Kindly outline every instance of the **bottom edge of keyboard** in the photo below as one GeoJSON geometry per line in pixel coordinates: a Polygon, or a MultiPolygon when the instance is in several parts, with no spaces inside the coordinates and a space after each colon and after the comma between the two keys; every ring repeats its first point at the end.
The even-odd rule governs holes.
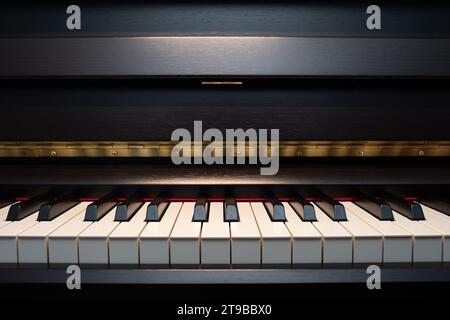
{"type": "MultiPolygon", "coordinates": [[[[365,283],[373,270],[360,266],[347,267],[343,266],[311,267],[274,266],[270,267],[241,266],[237,268],[205,268],[184,266],[170,267],[163,267],[159,266],[135,268],[124,266],[113,268],[103,268],[91,265],[92,266],[79,266],[84,284],[169,284],[226,283],[230,284],[237,283],[289,284],[314,283],[365,283]]],[[[421,264],[416,266],[408,266],[396,265],[379,267],[383,283],[396,282],[450,282],[450,266],[446,264],[435,265],[421,264]]],[[[66,282],[68,275],[66,267],[60,266],[48,269],[44,266],[30,265],[24,268],[2,265],[0,269],[0,284],[15,283],[46,284],[52,283],[57,284],[66,282]]]]}

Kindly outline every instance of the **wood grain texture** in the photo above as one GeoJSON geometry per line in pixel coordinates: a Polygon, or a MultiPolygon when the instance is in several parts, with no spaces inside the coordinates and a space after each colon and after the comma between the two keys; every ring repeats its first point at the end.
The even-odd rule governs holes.
{"type": "Polygon", "coordinates": [[[278,107],[269,108],[243,107],[238,109],[239,117],[225,107],[212,108],[204,107],[175,107],[171,108],[157,107],[88,107],[61,106],[61,108],[31,108],[19,107],[3,116],[3,125],[0,129],[1,141],[35,141],[100,140],[111,141],[156,140],[169,141],[174,128],[186,128],[193,132],[193,120],[202,120],[206,127],[217,128],[223,132],[228,128],[280,129],[280,138],[284,140],[402,140],[450,140],[450,132],[447,124],[450,113],[450,109],[437,108],[431,112],[429,108],[405,108],[401,110],[393,110],[386,107],[374,108],[364,107],[322,108],[304,107],[300,108],[278,107]]]}
{"type": "Polygon", "coordinates": [[[256,1],[252,0],[230,1],[217,0],[212,2],[203,0],[175,1],[140,1],[136,0],[122,1],[77,1],[83,13],[81,30],[67,31],[65,21],[65,4],[52,1],[20,1],[2,3],[0,14],[0,36],[41,36],[45,34],[51,36],[66,37],[115,35],[128,36],[145,35],[149,36],[180,35],[207,35],[300,36],[304,35],[317,36],[418,37],[445,37],[450,35],[449,15],[450,5],[447,1],[408,1],[407,5],[402,1],[387,1],[379,0],[375,3],[382,7],[382,30],[367,30],[365,22],[367,15],[364,10],[372,2],[358,1],[305,0],[287,1],[256,1]]]}
{"type": "MultiPolygon", "coordinates": [[[[316,284],[333,283],[337,284],[350,283],[365,283],[367,279],[367,268],[308,268],[234,269],[190,269],[186,270],[174,269],[102,269],[98,268],[91,270],[83,270],[83,284],[90,284],[210,284],[296,284],[305,283],[316,284]]],[[[439,267],[412,267],[394,268],[384,267],[381,271],[383,275],[383,283],[400,282],[419,282],[423,283],[444,282],[450,282],[449,267],[437,266],[439,267]]],[[[49,270],[36,268],[27,270],[12,269],[8,270],[0,270],[0,284],[8,283],[57,284],[64,283],[67,277],[65,268],[49,270]]]]}
{"type": "Polygon", "coordinates": [[[280,129],[280,139],[305,141],[312,140],[450,140],[450,130],[448,123],[450,113],[448,81],[417,80],[413,81],[388,80],[334,80],[330,82],[309,79],[298,82],[269,80],[260,85],[247,83],[241,88],[205,88],[198,85],[167,80],[164,85],[144,80],[116,80],[107,81],[102,80],[4,81],[0,87],[0,104],[2,124],[0,128],[0,141],[71,141],[102,140],[111,141],[152,140],[169,141],[173,129],[184,128],[193,131],[193,120],[202,120],[204,129],[217,128],[222,131],[233,128],[280,129]]]}
{"type": "Polygon", "coordinates": [[[44,164],[22,164],[13,165],[6,164],[0,166],[0,185],[7,186],[38,186],[43,185],[56,186],[60,185],[77,186],[185,186],[228,186],[248,188],[249,185],[267,186],[320,185],[410,185],[450,184],[450,172],[448,164],[436,162],[418,162],[409,165],[406,161],[395,164],[381,162],[355,163],[350,161],[341,163],[329,164],[300,163],[281,164],[278,174],[274,176],[260,176],[260,165],[222,166],[184,166],[149,164],[74,164],[68,165],[60,164],[56,165],[51,162],[44,164]]]}
{"type": "Polygon", "coordinates": [[[444,39],[340,38],[277,37],[123,37],[116,38],[0,38],[0,78],[17,77],[151,77],[164,76],[187,77],[192,76],[205,77],[209,76],[298,77],[450,77],[450,42],[444,39]]]}

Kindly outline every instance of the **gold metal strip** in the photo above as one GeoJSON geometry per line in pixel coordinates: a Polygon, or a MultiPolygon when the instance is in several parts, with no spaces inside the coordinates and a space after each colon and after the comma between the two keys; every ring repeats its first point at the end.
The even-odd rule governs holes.
{"type": "Polygon", "coordinates": [[[204,85],[238,85],[243,85],[243,82],[241,81],[201,81],[201,84],[204,85]]]}
{"type": "MultiPolygon", "coordinates": [[[[401,157],[450,157],[450,141],[280,141],[279,146],[279,153],[281,157],[401,157]]],[[[169,141],[74,141],[69,142],[51,141],[27,142],[0,142],[0,157],[170,157],[172,149],[177,143],[169,141]]],[[[246,143],[245,150],[235,150],[235,155],[255,155],[255,144],[246,143]]],[[[202,149],[210,143],[204,142],[202,149]]],[[[191,146],[194,155],[194,142],[191,146]]]]}

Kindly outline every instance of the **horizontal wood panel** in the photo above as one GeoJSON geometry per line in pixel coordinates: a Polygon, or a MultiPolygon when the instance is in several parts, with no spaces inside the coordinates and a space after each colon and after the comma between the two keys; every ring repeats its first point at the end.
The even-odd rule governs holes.
{"type": "Polygon", "coordinates": [[[2,124],[0,128],[1,141],[65,141],[104,140],[108,141],[151,140],[169,141],[173,130],[180,128],[186,128],[192,132],[194,120],[202,120],[205,128],[217,128],[223,132],[227,129],[241,128],[272,129],[280,128],[280,140],[450,140],[450,132],[448,126],[450,111],[445,105],[433,109],[429,107],[407,107],[397,110],[384,106],[376,107],[342,107],[338,108],[328,107],[243,107],[233,111],[226,107],[165,107],[127,106],[123,107],[97,106],[62,106],[58,107],[15,107],[2,114],[2,124]]]}
{"type": "Polygon", "coordinates": [[[265,76],[282,77],[422,77],[450,76],[450,42],[445,39],[338,38],[278,37],[125,37],[117,38],[0,38],[0,78],[15,77],[147,77],[168,76],[175,77],[240,76],[261,77],[265,76]]]}
{"type": "Polygon", "coordinates": [[[163,165],[151,164],[114,165],[106,163],[69,165],[59,164],[55,165],[50,162],[46,164],[5,164],[0,166],[0,185],[7,186],[19,185],[28,186],[62,185],[75,186],[81,185],[96,186],[171,186],[179,185],[198,186],[242,186],[248,191],[249,185],[267,186],[308,185],[408,185],[450,184],[450,171],[447,164],[422,162],[409,163],[405,161],[396,164],[382,163],[355,163],[347,160],[347,163],[322,164],[306,163],[289,164],[281,163],[279,172],[273,176],[260,176],[260,165],[224,165],[220,166],[194,165],[177,166],[172,164],[163,165]]]}
{"type": "MultiPolygon", "coordinates": [[[[192,268],[187,270],[147,268],[137,269],[123,269],[111,270],[98,268],[83,270],[83,280],[85,284],[201,284],[285,284],[308,283],[312,284],[329,283],[339,284],[348,283],[365,283],[367,279],[367,268],[302,268],[232,269],[227,270],[221,269],[198,269],[192,268]]],[[[393,268],[385,267],[381,269],[384,283],[399,282],[418,282],[427,283],[440,282],[444,283],[450,281],[449,267],[414,267],[393,268]]],[[[63,284],[67,277],[65,268],[60,269],[37,269],[19,270],[13,269],[0,271],[0,283],[29,284],[63,284]]]]}
{"type": "Polygon", "coordinates": [[[179,1],[85,1],[79,0],[75,3],[81,7],[82,15],[82,30],[67,30],[66,25],[66,4],[53,1],[19,1],[3,3],[0,13],[0,35],[5,36],[39,36],[45,34],[51,36],[68,37],[112,35],[151,35],[156,36],[175,35],[252,35],[299,36],[303,35],[320,36],[328,35],[333,36],[416,37],[421,36],[440,37],[450,35],[450,26],[448,22],[450,11],[450,4],[445,1],[408,1],[407,6],[403,1],[379,0],[375,3],[380,6],[382,11],[382,30],[368,30],[366,26],[366,7],[374,3],[361,1],[304,0],[296,1],[254,1],[250,0],[234,1],[217,0],[213,2],[201,0],[179,1]]]}

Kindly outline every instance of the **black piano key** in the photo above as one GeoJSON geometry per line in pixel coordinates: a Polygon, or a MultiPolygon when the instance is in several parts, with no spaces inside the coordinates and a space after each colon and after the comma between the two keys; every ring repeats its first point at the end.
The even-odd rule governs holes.
{"type": "Polygon", "coordinates": [[[206,222],[208,221],[209,207],[209,203],[207,202],[205,197],[201,197],[197,199],[194,209],[194,212],[192,221],[199,222],[206,222]]]}
{"type": "Polygon", "coordinates": [[[130,220],[138,211],[144,204],[144,201],[140,201],[135,198],[133,198],[126,201],[120,202],[117,206],[115,216],[115,221],[130,221],[130,220]]]}
{"type": "MultiPolygon", "coordinates": [[[[440,198],[436,198],[433,197],[429,198],[420,199],[420,203],[421,203],[442,213],[450,216],[450,200],[440,198]]],[[[441,196],[444,197],[446,196],[441,196]]]]}
{"type": "Polygon", "coordinates": [[[316,215],[315,213],[314,206],[309,202],[302,197],[300,196],[296,196],[292,199],[296,201],[290,201],[289,203],[290,205],[301,219],[303,220],[301,221],[317,221],[316,215]]]}
{"type": "Polygon", "coordinates": [[[414,201],[406,200],[392,196],[392,198],[390,198],[386,199],[386,201],[392,208],[394,210],[403,215],[411,220],[425,220],[425,219],[422,208],[418,202],[414,201]]]}
{"type": "Polygon", "coordinates": [[[49,201],[49,197],[46,195],[42,196],[38,196],[29,200],[22,201],[11,206],[8,213],[7,220],[10,221],[18,221],[38,211],[42,205],[47,203],[49,201]]]}
{"type": "Polygon", "coordinates": [[[108,213],[118,204],[118,200],[114,200],[109,197],[105,197],[105,198],[98,200],[93,203],[92,203],[87,207],[85,216],[84,220],[87,221],[99,221],[102,217],[108,213]]]}
{"type": "Polygon", "coordinates": [[[325,195],[320,195],[320,198],[315,200],[314,203],[323,211],[334,221],[347,221],[346,213],[345,211],[345,207],[337,201],[325,195]]]}
{"type": "Polygon", "coordinates": [[[170,202],[166,200],[162,197],[159,197],[155,199],[148,205],[147,209],[145,222],[146,221],[160,221],[169,206],[170,202]]]}
{"type": "Polygon", "coordinates": [[[417,201],[404,199],[404,197],[400,195],[389,190],[382,189],[380,188],[368,187],[361,190],[363,194],[369,195],[369,198],[377,198],[386,203],[395,211],[411,220],[425,220],[421,205],[417,201]]]}
{"type": "Polygon", "coordinates": [[[235,199],[230,197],[231,198],[226,198],[224,205],[224,221],[227,222],[234,222],[239,221],[239,215],[237,205],[235,199]]]}
{"type": "Polygon", "coordinates": [[[42,205],[39,210],[38,219],[40,221],[50,221],[79,204],[81,202],[74,200],[60,200],[56,199],[42,205]]]}
{"type": "Polygon", "coordinates": [[[1,209],[8,206],[12,204],[17,201],[10,199],[4,199],[0,200],[0,209],[1,209]]]}
{"type": "Polygon", "coordinates": [[[386,190],[373,188],[368,190],[372,196],[376,196],[378,197],[391,206],[391,208],[395,211],[411,220],[425,220],[425,219],[421,205],[417,201],[411,200],[407,200],[401,195],[397,193],[391,192],[391,190],[386,190]]]}
{"type": "Polygon", "coordinates": [[[279,201],[275,198],[269,198],[268,200],[263,202],[267,212],[272,221],[287,221],[284,207],[280,201],[279,201]]]}
{"type": "Polygon", "coordinates": [[[391,208],[389,204],[377,199],[367,199],[362,197],[354,200],[353,203],[360,207],[380,220],[394,221],[394,220],[391,208]]]}

